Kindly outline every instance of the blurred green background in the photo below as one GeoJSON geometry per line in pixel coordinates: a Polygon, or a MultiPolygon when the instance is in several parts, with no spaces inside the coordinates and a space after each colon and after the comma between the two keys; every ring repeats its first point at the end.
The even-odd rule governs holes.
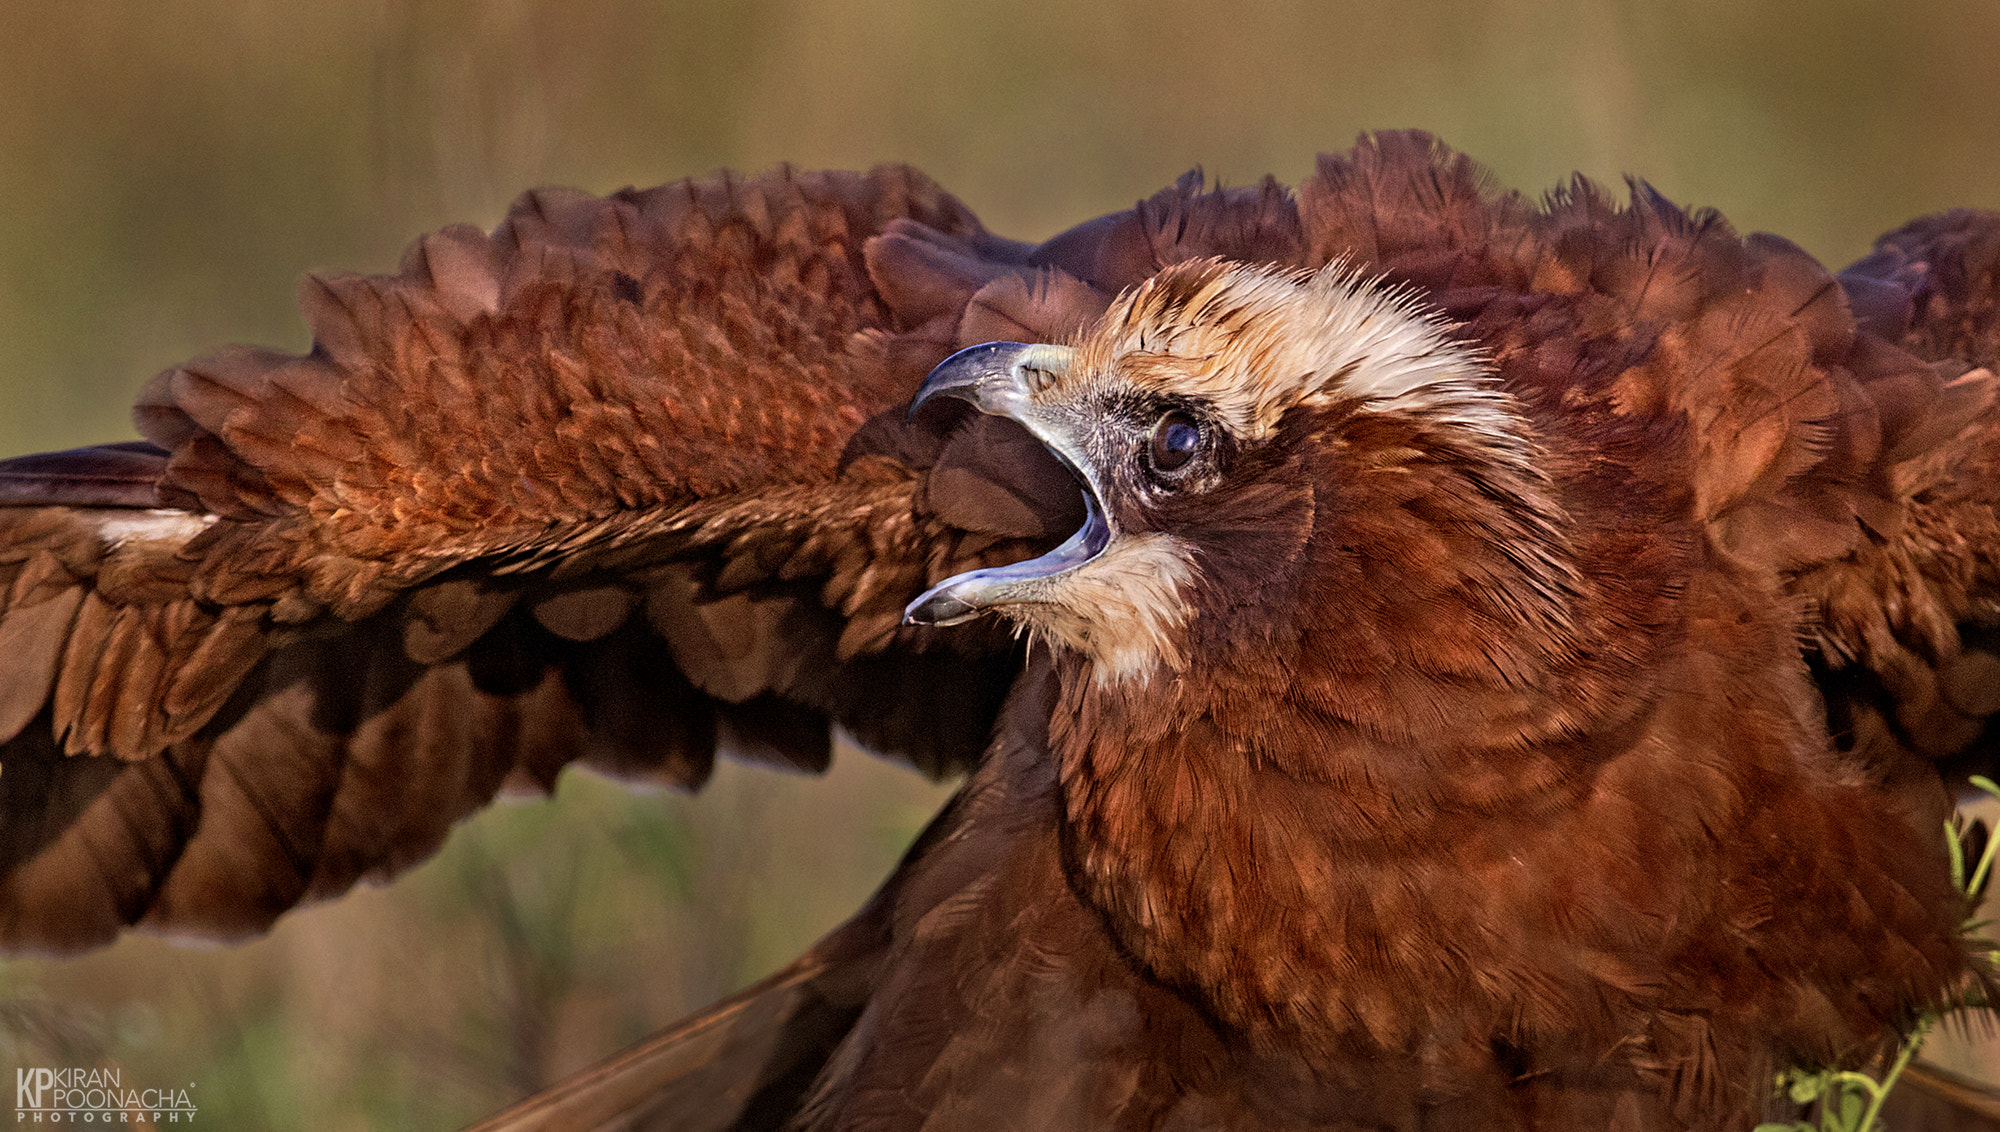
{"type": "MultiPolygon", "coordinates": [[[[1539,193],[1575,169],[1605,181],[1634,172],[1679,202],[1720,207],[1740,228],[1782,232],[1836,265],[1862,254],[1873,236],[1916,214],[1962,204],[2000,207],[2000,5],[1991,0],[1357,2],[794,0],[174,0],[170,3],[0,0],[0,453],[127,437],[126,404],[157,369],[228,340],[306,346],[291,294],[309,268],[389,270],[412,235],[454,220],[493,224],[519,189],[561,183],[602,191],[732,167],[851,167],[907,159],[941,180],[1003,234],[1032,240],[1150,193],[1197,163],[1226,182],[1304,179],[1318,150],[1345,148],[1361,129],[1421,125],[1490,165],[1503,183],[1539,193]]],[[[734,767],[697,799],[637,796],[573,775],[554,805],[503,806],[460,831],[442,857],[393,886],[289,917],[272,938],[247,947],[199,951],[138,939],[74,963],[0,966],[0,1064],[117,1064],[138,1085],[191,1082],[202,1128],[452,1127],[597,1058],[779,964],[860,902],[943,793],[889,766],[851,755],[827,783],[734,767]]]]}

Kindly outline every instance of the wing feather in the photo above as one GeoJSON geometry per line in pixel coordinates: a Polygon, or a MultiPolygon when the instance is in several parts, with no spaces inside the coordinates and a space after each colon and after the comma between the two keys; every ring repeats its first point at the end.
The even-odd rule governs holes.
{"type": "Polygon", "coordinates": [[[1948,774],[1991,769],[2000,740],[1988,682],[2000,619],[2000,567],[1993,552],[2000,526],[2000,385],[1992,369],[2000,359],[2000,214],[1963,209],[1920,219],[1880,238],[1873,253],[1845,269],[1838,278],[1875,357],[1901,357],[1901,367],[1872,366],[1879,376],[1864,383],[1882,426],[1881,478],[1898,506],[1870,524],[1872,537],[1853,554],[1802,575],[1799,587],[1819,609],[1814,656],[1840,736],[1859,751],[1911,752],[1948,763],[1948,774]]]}
{"type": "Polygon", "coordinates": [[[957,202],[916,172],[889,166],[872,172],[727,175],[598,198],[561,190],[526,194],[493,233],[455,226],[419,240],[394,276],[311,276],[299,294],[315,343],[305,355],[236,347],[161,373],[140,395],[134,417],[146,442],[0,462],[0,638],[16,659],[0,682],[0,943],[17,950],[68,950],[102,942],[130,923],[172,933],[235,935],[261,930],[288,907],[393,873],[433,851],[453,823],[503,789],[548,790],[568,762],[689,789],[705,780],[717,749],[814,770],[830,758],[829,722],[934,774],[974,761],[1020,660],[1019,644],[990,627],[919,635],[899,625],[902,604],[948,573],[1038,553],[1079,518],[1076,490],[1055,464],[1022,478],[1040,449],[950,410],[905,422],[901,405],[955,341],[964,305],[995,280],[1040,285],[1026,332],[1059,337],[1097,315],[1106,298],[1080,281],[1049,289],[1029,247],[993,237],[957,202]],[[951,252],[948,272],[902,270],[868,250],[887,233],[951,252]]]}
{"type": "Polygon", "coordinates": [[[1996,442],[2000,436],[1992,362],[2000,345],[2000,218],[1963,211],[1918,221],[1891,235],[1837,279],[1797,247],[1771,236],[1739,237],[1716,213],[1686,213],[1641,183],[1623,206],[1579,179],[1537,209],[1516,194],[1495,191],[1483,170],[1418,133],[1369,136],[1347,154],[1322,156],[1317,176],[1300,190],[1301,223],[1315,262],[1341,257],[1410,287],[1466,324],[1464,334],[1487,345],[1508,389],[1523,398],[1562,398],[1568,414],[1597,397],[1613,419],[1660,421],[1655,449],[1686,445],[1683,468],[1709,553],[1738,566],[1737,576],[1783,579],[1769,600],[1791,604],[1838,743],[1873,775],[1910,784],[1915,811],[1941,816],[1933,759],[1990,761],[1995,745],[1984,696],[1971,689],[1995,626],[1996,442]]]}
{"type": "Polygon", "coordinates": [[[0,685],[0,733],[16,733],[42,709],[54,684],[60,661],[86,591],[74,583],[50,553],[34,554],[14,580],[7,597],[7,615],[0,619],[0,654],[9,658],[10,677],[0,685]],[[40,593],[52,576],[61,576],[67,584],[53,586],[53,593],[40,593]]]}

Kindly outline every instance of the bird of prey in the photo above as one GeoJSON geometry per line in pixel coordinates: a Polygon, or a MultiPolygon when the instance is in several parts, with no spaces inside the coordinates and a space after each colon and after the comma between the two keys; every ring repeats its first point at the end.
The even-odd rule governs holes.
{"type": "Polygon", "coordinates": [[[1533,203],[1424,134],[1380,133],[1321,161],[1305,184],[1206,189],[1199,175],[1035,246],[1003,239],[913,170],[724,176],[608,196],[531,192],[493,233],[454,227],[420,240],[395,276],[310,278],[308,354],[231,349],[162,373],[138,398],[139,440],[0,464],[0,945],[66,953],[137,929],[230,937],[414,863],[502,787],[547,788],[567,763],[694,788],[717,752],[819,768],[835,723],[874,751],[965,782],[873,900],[784,973],[493,1126],[884,1129],[1744,1129],[1769,1110],[1779,1068],[1864,1065],[1917,1018],[1986,988],[1942,834],[1963,769],[1992,763],[2000,695],[2000,215],[1960,211],[1913,222],[1838,277],[1792,244],[1675,207],[1642,183],[1622,202],[1580,179],[1533,203]]]}

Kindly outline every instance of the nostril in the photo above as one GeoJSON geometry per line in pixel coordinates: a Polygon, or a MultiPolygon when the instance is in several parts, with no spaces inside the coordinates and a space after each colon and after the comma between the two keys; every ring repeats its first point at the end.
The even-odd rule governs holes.
{"type": "Polygon", "coordinates": [[[1018,366],[1020,382],[1032,393],[1040,393],[1047,389],[1056,379],[1056,372],[1046,368],[1030,365],[1018,366]]]}

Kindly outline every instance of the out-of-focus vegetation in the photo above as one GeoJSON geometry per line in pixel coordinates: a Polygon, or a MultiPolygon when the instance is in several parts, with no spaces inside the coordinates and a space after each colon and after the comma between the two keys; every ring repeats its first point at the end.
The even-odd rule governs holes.
{"type": "MultiPolygon", "coordinates": [[[[601,190],[783,160],[830,168],[907,159],[939,178],[1003,234],[1032,239],[1148,194],[1194,164],[1233,184],[1270,172],[1291,184],[1365,128],[1422,125],[1489,164],[1504,183],[1538,193],[1576,169],[1602,180],[1641,174],[1676,201],[1721,207],[1741,228],[1779,231],[1836,264],[1906,217],[1954,205],[2000,206],[2000,109],[1991,62],[2000,47],[2000,6],[1989,0],[1743,4],[1718,0],[1396,0],[1247,2],[1018,0],[175,0],[0,4],[0,453],[128,437],[124,406],[158,368],[228,340],[304,347],[292,286],[309,268],[389,269],[413,234],[455,220],[493,224],[518,189],[553,182],[601,190]]],[[[139,1084],[191,1081],[205,1128],[443,1127],[465,1120],[604,1054],[774,967],[858,904],[941,794],[906,773],[851,755],[829,783],[735,767],[694,800],[637,796],[573,775],[554,804],[505,807],[470,824],[436,861],[393,886],[290,917],[271,939],[239,949],[191,950],[138,939],[78,962],[0,966],[0,1061],[16,1066],[118,1063],[139,1084]]]]}
{"type": "Polygon", "coordinates": [[[200,1127],[230,1129],[453,1128],[585,1066],[784,964],[818,933],[852,912],[944,795],[880,760],[849,750],[826,780],[803,781],[760,768],[726,765],[698,798],[633,793],[584,772],[565,776],[556,803],[504,804],[458,831],[442,855],[398,882],[287,917],[268,938],[235,947],[189,947],[135,937],[78,960],[17,960],[0,967],[0,1067],[117,1065],[130,1088],[192,1086],[200,1127]]]}

